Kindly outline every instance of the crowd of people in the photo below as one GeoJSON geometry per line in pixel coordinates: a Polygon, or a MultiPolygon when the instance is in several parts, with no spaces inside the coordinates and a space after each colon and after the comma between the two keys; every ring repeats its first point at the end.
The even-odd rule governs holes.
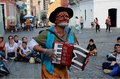
{"type": "MultiPolygon", "coordinates": [[[[29,44],[28,39],[26,36],[22,37],[22,40],[19,39],[18,35],[13,35],[15,36],[10,35],[9,37],[8,35],[8,42],[5,42],[3,36],[0,36],[0,56],[1,56],[3,61],[12,60],[14,59],[16,61],[22,61],[29,62],[30,58],[32,57],[36,58],[36,54],[39,54],[36,52],[32,49],[31,49],[29,44]]],[[[40,60],[40,55],[39,58],[40,60]]],[[[36,62],[38,62],[37,60],[36,62]]]]}
{"type": "MultiPolygon", "coordinates": [[[[107,58],[106,62],[103,62],[102,64],[102,68],[104,73],[109,75],[112,76],[120,76],[120,37],[118,37],[117,40],[116,45],[115,43],[113,52],[109,53],[106,55],[106,60],[107,58]]],[[[93,56],[97,56],[97,48],[95,44],[93,39],[91,39],[90,38],[89,43],[86,49],[88,50],[92,57],[93,56]]]]}
{"type": "Polygon", "coordinates": [[[24,19],[22,22],[18,22],[16,24],[14,20],[12,21],[11,19],[11,22],[9,24],[9,29],[7,29],[11,32],[20,31],[30,31],[34,29],[34,26],[36,28],[40,27],[40,22],[35,20],[35,18],[28,18],[24,19]]]}
{"type": "MultiPolygon", "coordinates": [[[[96,34],[99,30],[100,33],[100,26],[98,18],[96,17],[93,22],[91,22],[92,29],[93,28],[97,29],[96,30],[96,34]]],[[[111,26],[111,21],[110,16],[108,16],[105,21],[106,27],[106,32],[109,31],[107,32],[111,32],[111,28],[110,30],[111,26]]]]}

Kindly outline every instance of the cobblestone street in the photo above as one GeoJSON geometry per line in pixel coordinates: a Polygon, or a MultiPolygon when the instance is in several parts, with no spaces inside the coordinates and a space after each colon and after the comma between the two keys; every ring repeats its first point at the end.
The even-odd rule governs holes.
{"type": "MultiPolygon", "coordinates": [[[[102,79],[100,78],[105,79],[116,79],[119,77],[110,77],[109,75],[105,74],[102,72],[102,68],[101,66],[104,61],[106,61],[106,56],[108,53],[113,51],[114,44],[116,43],[116,40],[119,35],[120,37],[120,29],[116,28],[112,28],[112,32],[108,33],[110,32],[105,32],[105,29],[101,29],[101,31],[97,33],[96,34],[95,29],[84,29],[80,32],[82,33],[76,33],[76,35],[78,38],[79,42],[82,47],[86,48],[88,43],[89,39],[93,38],[97,47],[98,52],[97,56],[92,56],[84,71],[73,69],[75,68],[71,68],[71,71],[69,72],[70,76],[71,79],[80,79],[78,78],[87,79],[102,79]]],[[[11,73],[10,75],[0,78],[1,79],[41,79],[40,72],[41,64],[32,64],[21,62],[14,62],[10,61],[12,62],[8,62],[8,65],[10,69],[11,73]]],[[[7,37],[10,35],[14,35],[17,34],[20,38],[20,39],[24,36],[28,36],[29,40],[36,35],[37,35],[41,28],[37,28],[39,29],[34,29],[34,31],[32,31],[26,32],[28,31],[20,32],[6,33],[4,37],[5,37],[5,41],[7,41],[7,37]]]]}

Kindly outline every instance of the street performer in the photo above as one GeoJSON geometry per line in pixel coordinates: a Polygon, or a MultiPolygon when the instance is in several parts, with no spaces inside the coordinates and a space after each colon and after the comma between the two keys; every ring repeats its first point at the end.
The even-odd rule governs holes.
{"type": "Polygon", "coordinates": [[[71,8],[65,7],[58,7],[51,13],[49,18],[50,22],[54,23],[54,25],[53,25],[48,29],[55,33],[54,34],[49,31],[46,30],[41,32],[41,33],[33,38],[30,42],[32,43],[31,45],[33,49],[41,53],[42,55],[42,70],[41,74],[43,79],[50,79],[48,78],[52,79],[56,79],[60,78],[65,79],[69,79],[69,76],[67,71],[68,67],[66,66],[64,66],[60,64],[53,64],[52,61],[53,60],[57,57],[56,56],[54,48],[54,43],[57,42],[64,42],[59,39],[60,38],[64,40],[66,42],[73,45],[76,43],[75,36],[71,29],[68,26],[69,21],[73,16],[73,10],[71,8]],[[55,34],[57,35],[59,38],[56,37],[55,35],[55,34]]]}

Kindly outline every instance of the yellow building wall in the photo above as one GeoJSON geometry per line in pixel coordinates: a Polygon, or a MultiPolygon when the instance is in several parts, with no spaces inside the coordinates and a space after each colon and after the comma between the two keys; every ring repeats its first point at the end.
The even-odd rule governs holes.
{"type": "MultiPolygon", "coordinates": [[[[57,7],[61,6],[61,0],[54,0],[56,1],[52,3],[48,6],[48,10],[47,17],[49,20],[50,13],[56,9],[57,7]]],[[[48,22],[48,25],[52,24],[50,23],[52,22],[48,22]]]]}

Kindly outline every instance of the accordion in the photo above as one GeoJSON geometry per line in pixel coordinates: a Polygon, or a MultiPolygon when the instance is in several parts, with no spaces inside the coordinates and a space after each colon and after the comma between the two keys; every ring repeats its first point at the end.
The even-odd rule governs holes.
{"type": "Polygon", "coordinates": [[[69,67],[72,66],[78,69],[80,69],[84,70],[85,67],[88,62],[89,56],[90,56],[89,52],[85,49],[81,47],[78,45],[74,45],[66,43],[55,43],[54,46],[56,57],[56,59],[52,61],[52,63],[64,65],[69,67]]]}
{"type": "Polygon", "coordinates": [[[74,47],[74,45],[66,43],[55,43],[54,47],[56,56],[56,59],[52,61],[52,63],[59,64],[67,66],[70,66],[72,61],[70,60],[72,60],[72,56],[74,47]]]}
{"type": "Polygon", "coordinates": [[[74,57],[72,59],[72,66],[78,69],[81,69],[82,71],[86,68],[85,67],[87,64],[89,60],[90,55],[89,51],[83,48],[78,45],[74,45],[74,51],[73,49],[74,57]]]}

